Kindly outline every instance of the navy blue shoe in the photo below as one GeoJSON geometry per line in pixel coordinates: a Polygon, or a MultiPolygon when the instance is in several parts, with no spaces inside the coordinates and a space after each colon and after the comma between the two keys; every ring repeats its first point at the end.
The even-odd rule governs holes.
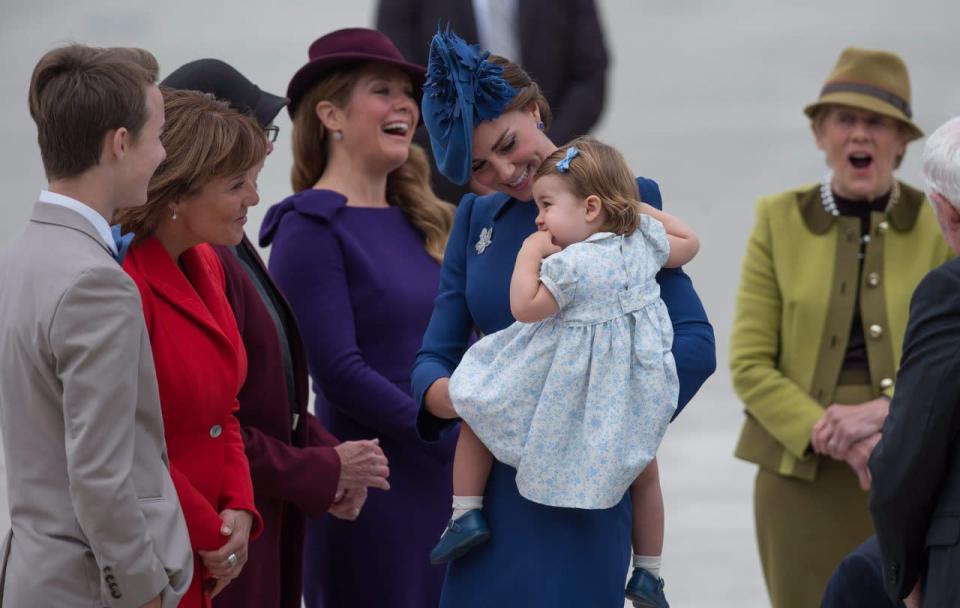
{"type": "Polygon", "coordinates": [[[451,519],[439,542],[430,553],[430,562],[436,565],[459,558],[477,546],[489,540],[491,533],[484,517],[480,509],[471,509],[457,519],[451,519]]]}
{"type": "Polygon", "coordinates": [[[626,587],[625,597],[633,603],[634,608],[670,608],[665,596],[663,590],[665,584],[662,578],[658,578],[645,569],[635,567],[626,587]]]}

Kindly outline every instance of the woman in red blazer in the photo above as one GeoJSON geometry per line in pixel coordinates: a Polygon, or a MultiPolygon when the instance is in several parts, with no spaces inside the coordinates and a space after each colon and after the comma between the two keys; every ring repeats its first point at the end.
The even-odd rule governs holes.
{"type": "Polygon", "coordinates": [[[164,90],[166,121],[161,140],[168,154],[150,181],[146,205],[124,211],[118,218],[124,229],[137,234],[123,264],[139,287],[158,377],[161,404],[172,475],[185,516],[196,560],[193,583],[179,606],[192,608],[210,606],[210,600],[239,573],[246,560],[248,541],[258,534],[263,525],[254,503],[250,472],[237,419],[237,394],[246,377],[246,355],[234,317],[226,298],[224,268],[210,245],[235,245],[242,239],[247,207],[257,204],[256,179],[267,150],[266,140],[257,123],[208,96],[193,92],[164,90]]]}

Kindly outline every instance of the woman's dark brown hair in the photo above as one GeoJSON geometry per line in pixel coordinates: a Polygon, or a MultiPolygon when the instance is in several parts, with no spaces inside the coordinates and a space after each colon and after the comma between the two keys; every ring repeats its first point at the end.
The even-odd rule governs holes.
{"type": "Polygon", "coordinates": [[[489,60],[493,63],[503,68],[502,78],[518,92],[505,108],[504,113],[509,111],[528,108],[531,103],[535,103],[539,111],[541,120],[544,124],[544,130],[549,129],[552,121],[552,113],[548,102],[537,83],[518,65],[503,57],[495,55],[490,55],[489,60]]]}

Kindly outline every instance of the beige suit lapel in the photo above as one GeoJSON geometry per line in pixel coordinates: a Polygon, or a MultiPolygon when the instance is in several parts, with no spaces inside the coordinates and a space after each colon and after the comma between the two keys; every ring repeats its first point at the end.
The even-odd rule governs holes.
{"type": "Polygon", "coordinates": [[[88,236],[104,249],[107,254],[113,257],[113,253],[92,224],[84,217],[71,209],[59,205],[37,201],[34,206],[30,221],[38,223],[56,225],[71,229],[76,230],[88,236]]]}

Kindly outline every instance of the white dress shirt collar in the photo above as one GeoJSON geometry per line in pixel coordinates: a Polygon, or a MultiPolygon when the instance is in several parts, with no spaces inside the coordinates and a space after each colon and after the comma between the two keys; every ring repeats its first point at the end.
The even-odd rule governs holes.
{"type": "Polygon", "coordinates": [[[518,35],[517,17],[519,0],[472,0],[480,47],[520,64],[523,60],[520,56],[520,41],[518,35]]]}
{"type": "Polygon", "coordinates": [[[42,190],[38,198],[40,202],[62,206],[72,210],[84,217],[95,229],[112,253],[117,256],[118,251],[109,225],[103,216],[89,206],[73,198],[45,190],[42,190]]]}

